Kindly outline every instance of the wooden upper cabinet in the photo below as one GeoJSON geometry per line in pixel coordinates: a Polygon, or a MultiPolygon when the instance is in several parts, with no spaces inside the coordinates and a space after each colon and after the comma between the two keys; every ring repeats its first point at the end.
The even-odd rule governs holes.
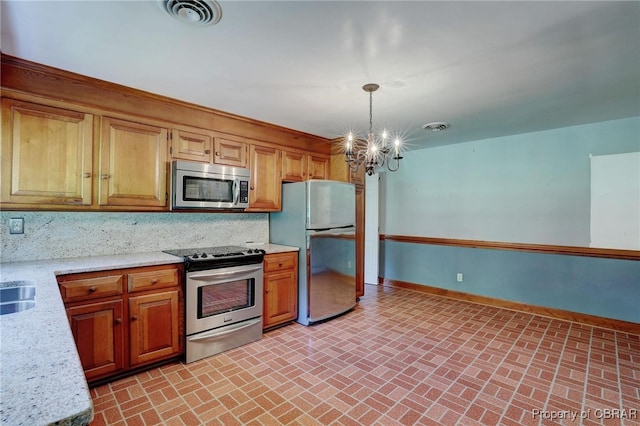
{"type": "Polygon", "coordinates": [[[252,145],[250,147],[250,156],[251,181],[249,195],[249,207],[246,211],[277,211],[281,210],[281,151],[273,147],[252,145]]]}
{"type": "Polygon", "coordinates": [[[248,164],[247,154],[248,148],[246,143],[217,137],[215,139],[214,163],[246,168],[248,164]]]}
{"type": "Polygon", "coordinates": [[[365,168],[362,164],[359,169],[355,171],[351,170],[348,163],[346,162],[344,153],[339,152],[331,155],[330,158],[330,179],[352,183],[356,185],[365,185],[365,168]]]}
{"type": "Polygon", "coordinates": [[[316,153],[308,153],[297,151],[291,151],[283,150],[282,159],[282,180],[288,182],[298,182],[310,179],[329,179],[329,156],[316,153]]]}
{"type": "Polygon", "coordinates": [[[212,138],[210,135],[190,132],[174,129],[171,136],[171,151],[173,159],[177,159],[210,163],[212,158],[212,138]]]}
{"type": "Polygon", "coordinates": [[[168,206],[167,185],[167,129],[106,117],[102,118],[102,132],[100,145],[99,202],[100,206],[125,206],[158,207],[164,208],[168,206]]]}
{"type": "Polygon", "coordinates": [[[2,138],[1,149],[2,167],[1,202],[7,203],[70,205],[91,205],[92,197],[92,178],[93,116],[82,112],[24,102],[10,99],[2,99],[2,138]]]}
{"type": "Polygon", "coordinates": [[[307,154],[308,174],[308,179],[329,179],[329,156],[318,154],[307,154]]]}
{"type": "Polygon", "coordinates": [[[282,155],[282,180],[290,182],[299,182],[307,179],[307,158],[306,154],[299,152],[283,150],[282,155]]]}

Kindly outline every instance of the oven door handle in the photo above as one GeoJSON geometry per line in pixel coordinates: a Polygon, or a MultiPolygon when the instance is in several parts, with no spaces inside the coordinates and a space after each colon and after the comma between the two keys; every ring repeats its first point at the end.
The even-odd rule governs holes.
{"type": "Polygon", "coordinates": [[[190,337],[189,336],[187,340],[191,342],[198,342],[207,340],[211,340],[223,337],[230,334],[255,325],[261,322],[263,318],[255,318],[255,319],[232,325],[227,326],[221,331],[217,330],[213,330],[205,333],[199,333],[198,335],[190,337]]]}
{"type": "Polygon", "coordinates": [[[231,271],[215,272],[215,270],[209,270],[198,272],[192,272],[187,274],[187,279],[193,279],[201,281],[208,281],[213,280],[217,278],[223,277],[227,278],[239,275],[243,275],[252,272],[261,271],[263,268],[262,264],[248,268],[245,268],[231,271]]]}

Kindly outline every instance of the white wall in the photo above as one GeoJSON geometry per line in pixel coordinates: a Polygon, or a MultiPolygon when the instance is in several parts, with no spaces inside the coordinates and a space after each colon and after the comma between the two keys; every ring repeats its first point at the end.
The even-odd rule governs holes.
{"type": "Polygon", "coordinates": [[[640,152],[631,153],[595,156],[591,157],[591,247],[602,247],[640,250],[640,152]]]}

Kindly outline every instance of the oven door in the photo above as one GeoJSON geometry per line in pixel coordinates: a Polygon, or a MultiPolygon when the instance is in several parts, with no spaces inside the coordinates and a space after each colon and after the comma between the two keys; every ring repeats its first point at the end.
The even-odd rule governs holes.
{"type": "Polygon", "coordinates": [[[263,308],[263,280],[262,263],[258,264],[237,266],[186,273],[186,332],[187,336],[254,318],[261,317],[263,308]]]}

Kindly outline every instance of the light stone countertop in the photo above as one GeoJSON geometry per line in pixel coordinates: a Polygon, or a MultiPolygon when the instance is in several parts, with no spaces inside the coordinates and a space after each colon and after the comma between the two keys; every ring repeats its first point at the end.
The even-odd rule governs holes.
{"type": "Polygon", "coordinates": [[[300,249],[298,247],[288,246],[276,244],[268,243],[257,245],[259,244],[253,245],[249,247],[255,248],[259,248],[265,250],[267,254],[272,254],[288,252],[296,251],[297,253],[300,249]]]}
{"type": "Polygon", "coordinates": [[[93,405],[59,290],[56,279],[57,274],[75,273],[176,263],[181,263],[183,259],[160,252],[135,254],[8,263],[0,263],[0,282],[26,280],[36,287],[36,306],[29,310],[0,316],[0,424],[13,426],[54,424],[63,425],[86,425],[93,417],[93,405]]]}
{"type": "MultiPolygon", "coordinates": [[[[183,263],[181,258],[161,252],[150,252],[118,255],[8,263],[0,263],[0,282],[13,281],[27,281],[36,287],[36,306],[29,310],[0,316],[0,424],[13,426],[24,425],[42,425],[54,423],[60,425],[85,425],[93,419],[93,406],[55,275],[178,263],[183,263]]],[[[299,251],[300,248],[267,243],[247,245],[247,247],[264,249],[267,254],[299,251]]]]}

